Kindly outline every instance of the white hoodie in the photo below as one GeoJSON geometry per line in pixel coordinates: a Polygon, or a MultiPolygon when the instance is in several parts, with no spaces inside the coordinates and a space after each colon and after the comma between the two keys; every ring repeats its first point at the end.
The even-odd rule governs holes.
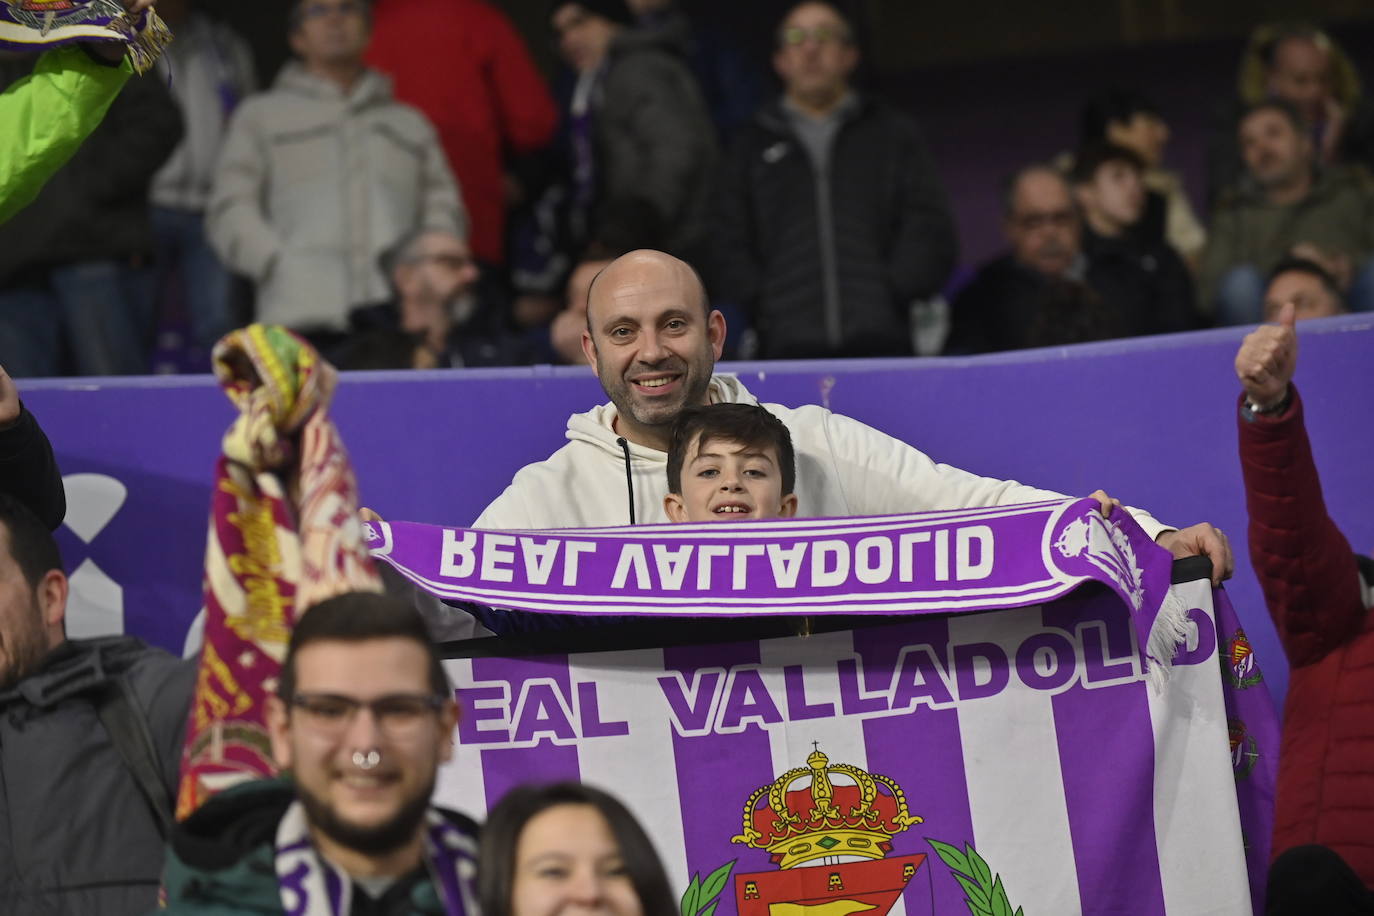
{"type": "MultiPolygon", "coordinates": [[[[971,474],[933,461],[919,450],[860,422],[815,405],[791,408],[776,404],[762,404],[789,427],[796,456],[798,515],[804,517],[844,517],[983,507],[1064,498],[1063,494],[971,474]]],[[[668,523],[662,504],[667,491],[667,453],[620,439],[612,426],[618,411],[610,403],[569,417],[566,444],[547,459],[521,468],[506,491],[487,507],[472,527],[496,529],[603,527],[630,524],[632,498],[635,523],[668,523]]],[[[735,377],[716,374],[710,385],[712,403],[759,403],[735,377]]],[[[1132,509],[1132,513],[1152,539],[1167,528],[1144,512],[1132,509]]]]}

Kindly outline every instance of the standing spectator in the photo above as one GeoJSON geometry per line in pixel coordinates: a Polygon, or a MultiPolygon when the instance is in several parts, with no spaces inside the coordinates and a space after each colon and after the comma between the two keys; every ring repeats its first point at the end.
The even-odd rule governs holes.
{"type": "Polygon", "coordinates": [[[369,9],[362,0],[298,0],[290,6],[290,45],[299,60],[286,64],[271,91],[248,100],[235,112],[216,175],[206,225],[212,243],[226,263],[256,282],[258,320],[299,330],[326,352],[342,340],[350,308],[384,299],[388,292],[377,258],[407,233],[421,226],[465,237],[466,221],[459,194],[431,124],[416,110],[393,100],[388,79],[363,63],[369,32],[369,9]]]}
{"type": "Polygon", "coordinates": [[[577,254],[597,236],[610,208],[636,198],[651,207],[666,233],[665,248],[685,257],[695,256],[706,240],[709,183],[716,156],[715,132],[693,77],[669,40],[662,35],[633,29],[634,18],[624,0],[554,0],[550,22],[562,57],[577,77],[565,116],[567,166],[565,178],[543,198],[562,213],[556,223],[546,222],[532,248],[536,264],[522,265],[522,292],[555,293],[577,254]]]}
{"type": "Polygon", "coordinates": [[[764,358],[896,355],[912,353],[909,313],[912,301],[938,293],[953,267],[957,247],[954,227],[933,161],[914,123],[891,108],[853,90],[849,80],[860,58],[850,23],[828,3],[804,2],[792,8],[779,27],[773,64],[785,87],[782,98],[762,109],[736,139],[723,169],[715,236],[719,298],[742,307],[753,319],[764,358]]]}
{"type": "Polygon", "coordinates": [[[1195,213],[1178,174],[1164,168],[1164,152],[1170,136],[1170,130],[1159,109],[1140,93],[1115,88],[1089,101],[1081,112],[1079,150],[1109,143],[1130,150],[1140,158],[1144,166],[1143,179],[1147,192],[1144,212],[1139,225],[1139,233],[1170,245],[1191,265],[1196,265],[1206,240],[1205,230],[1195,213]]]}
{"type": "Polygon", "coordinates": [[[523,42],[505,14],[484,0],[378,0],[375,6],[372,41],[365,57],[369,64],[392,77],[397,98],[420,109],[434,125],[450,166],[462,188],[471,223],[470,242],[473,254],[487,268],[505,264],[505,228],[513,174],[507,171],[509,161],[537,151],[549,144],[557,125],[557,112],[552,99],[523,42]]]}
{"type": "Polygon", "coordinates": [[[5,650],[0,655],[0,833],[0,897],[7,913],[64,916],[134,916],[156,910],[165,832],[169,830],[183,733],[196,673],[195,665],[127,636],[67,640],[64,623],[69,590],[56,543],[46,526],[12,496],[0,493],[0,636],[5,650]]]}
{"type": "Polygon", "coordinates": [[[1335,277],[1353,311],[1374,309],[1374,186],[1364,171],[1339,167],[1317,168],[1312,141],[1298,113],[1287,102],[1269,101],[1254,106],[1239,122],[1239,136],[1247,168],[1246,179],[1221,200],[1214,214],[1200,276],[1204,306],[1215,306],[1217,324],[1244,324],[1259,321],[1267,273],[1285,256],[1294,255],[1316,261],[1335,277]]]}
{"type": "Polygon", "coordinates": [[[1021,169],[1007,181],[1003,229],[1010,244],[1010,252],[982,265],[970,283],[958,294],[951,306],[951,333],[945,349],[948,354],[968,354],[1108,339],[1126,333],[1118,313],[1111,310],[1088,284],[1089,264],[1082,251],[1082,228],[1068,183],[1059,171],[1047,164],[1032,164],[1021,169]]]}
{"type": "MultiPolygon", "coordinates": [[[[159,79],[152,74],[130,78],[99,124],[66,164],[53,175],[31,204],[0,226],[0,361],[13,376],[53,376],[68,369],[78,375],[119,375],[145,372],[148,329],[139,320],[146,312],[145,276],[153,247],[148,201],[150,181],[180,140],[182,128],[177,108],[159,79]],[[68,365],[61,358],[64,346],[71,358],[68,365]]],[[[9,85],[30,75],[34,59],[0,59],[0,85],[9,85]]]]}
{"type": "Polygon", "coordinates": [[[1299,345],[1295,324],[1299,317],[1295,302],[1278,286],[1291,271],[1275,274],[1269,297],[1279,306],[1275,324],[1265,325],[1248,334],[1234,360],[1242,390],[1236,422],[1249,521],[1248,532],[1251,559],[1291,669],[1280,756],[1267,912],[1276,916],[1317,913],[1327,916],[1374,913],[1374,747],[1370,740],[1371,703],[1370,673],[1374,668],[1374,634],[1370,613],[1374,598],[1374,563],[1354,552],[1332,516],[1363,507],[1327,506],[1305,426],[1303,402],[1294,383],[1299,345]]]}
{"type": "Polygon", "coordinates": [[[1124,336],[1175,332],[1195,328],[1193,284],[1187,269],[1177,252],[1161,239],[1140,232],[1140,222],[1145,208],[1144,161],[1130,149],[1101,143],[1077,154],[1073,176],[1075,195],[1084,219],[1082,246],[1089,263],[1088,282],[1116,315],[1124,336]]]}
{"type": "Polygon", "coordinates": [[[636,17],[638,29],[659,33],[677,46],[696,79],[720,139],[726,142],[750,120],[763,98],[763,72],[733,39],[730,28],[734,24],[717,20],[701,9],[690,10],[676,0],[626,0],[636,17]]]}
{"type": "Polygon", "coordinates": [[[213,345],[236,324],[231,311],[232,278],[206,240],[204,221],[215,169],[229,117],[238,103],[257,89],[252,53],[244,39],[231,28],[194,9],[194,0],[160,0],[158,10],[177,35],[157,67],[158,76],[169,86],[181,110],[186,132],[183,141],[153,180],[151,214],[157,254],[154,312],[146,322],[154,327],[167,298],[181,304],[189,320],[193,343],[202,351],[206,360],[213,345]],[[173,268],[177,284],[171,286],[173,268]]]}
{"type": "Polygon", "coordinates": [[[1308,24],[1270,24],[1254,29],[1240,65],[1237,81],[1238,95],[1221,109],[1208,152],[1208,204],[1213,206],[1242,177],[1246,164],[1237,141],[1237,125],[1242,115],[1251,107],[1268,100],[1281,100],[1293,106],[1301,117],[1313,146],[1315,161],[1323,166],[1340,164],[1359,165],[1374,171],[1374,109],[1360,91],[1360,77],[1351,58],[1324,32],[1308,24]]]}

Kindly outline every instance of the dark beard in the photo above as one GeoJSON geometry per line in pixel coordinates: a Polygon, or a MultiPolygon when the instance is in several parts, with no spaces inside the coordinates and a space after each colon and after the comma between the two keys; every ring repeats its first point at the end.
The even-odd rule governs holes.
{"type": "Polygon", "coordinates": [[[330,804],[314,796],[297,783],[297,793],[305,809],[308,823],[342,847],[367,855],[384,855],[396,851],[413,840],[427,810],[434,787],[432,779],[425,790],[403,804],[390,820],[375,826],[365,827],[343,820],[330,804]]]}

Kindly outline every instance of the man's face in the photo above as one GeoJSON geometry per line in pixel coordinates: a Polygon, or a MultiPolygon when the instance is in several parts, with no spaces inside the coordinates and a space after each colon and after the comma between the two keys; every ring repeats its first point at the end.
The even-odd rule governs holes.
{"type": "Polygon", "coordinates": [[[511,916],[642,916],[643,908],[614,835],[604,816],[593,805],[568,803],[553,806],[530,818],[521,832],[516,845],[511,894],[511,916]]]}
{"type": "Polygon", "coordinates": [[[369,27],[366,10],[362,0],[308,0],[302,8],[300,25],[290,36],[291,47],[307,66],[318,65],[360,64],[369,39],[369,27]]]}
{"type": "Polygon", "coordinates": [[[1276,322],[1280,311],[1286,303],[1292,302],[1295,307],[1295,320],[1330,317],[1344,312],[1340,302],[1319,278],[1306,271],[1286,271],[1273,278],[1267,290],[1264,301],[1265,321],[1276,322]]]}
{"type": "Polygon", "coordinates": [[[50,647],[43,606],[38,589],[31,587],[18,564],[11,555],[9,530],[0,523],[0,690],[7,689],[34,672],[50,647]]]}
{"type": "Polygon", "coordinates": [[[1170,136],[1169,128],[1162,118],[1146,112],[1136,112],[1125,122],[1110,122],[1107,127],[1106,137],[1109,142],[1129,149],[1141,157],[1149,167],[1157,167],[1162,163],[1164,150],[1170,136]]]}
{"type": "Polygon", "coordinates": [[[732,521],[746,519],[790,518],[796,514],[797,500],[795,494],[782,495],[783,483],[776,448],[758,448],[733,440],[714,437],[703,442],[699,437],[690,444],[681,472],[680,493],[665,496],[665,510],[673,522],[732,521]]]}
{"type": "Polygon", "coordinates": [[[1329,54],[1310,38],[1293,37],[1283,40],[1275,49],[1273,66],[1268,75],[1268,89],[1271,95],[1286,100],[1295,106],[1307,119],[1318,120],[1325,116],[1325,108],[1331,93],[1331,71],[1329,54]]]}
{"type": "Polygon", "coordinates": [[[1085,210],[1119,231],[1133,225],[1140,219],[1145,203],[1145,190],[1140,172],[1132,164],[1122,161],[1114,160],[1103,163],[1095,172],[1091,181],[1079,186],[1079,194],[1085,210]]]}
{"type": "Polygon", "coordinates": [[[1005,229],[1015,260],[1028,268],[1049,276],[1060,276],[1071,267],[1079,253],[1080,230],[1078,217],[1065,180],[1047,172],[1035,171],[1022,176],[1013,192],[1011,211],[1006,220],[1005,229]]]}
{"type": "MultiPolygon", "coordinates": [[[[402,299],[436,304],[446,308],[462,297],[471,293],[480,273],[467,245],[460,239],[446,232],[434,231],[425,234],[416,242],[409,257],[395,267],[394,280],[402,299]]],[[[405,328],[410,331],[421,329],[405,328]]]]}
{"type": "Polygon", "coordinates": [[[594,71],[602,64],[613,41],[620,29],[615,22],[591,13],[577,3],[566,3],[556,8],[551,20],[551,26],[558,40],[559,52],[567,64],[574,70],[580,73],[594,71]]]}
{"type": "Polygon", "coordinates": [[[665,433],[684,407],[704,404],[715,361],[720,357],[725,334],[724,320],[719,312],[706,313],[700,287],[685,264],[659,252],[639,252],[623,257],[609,267],[594,284],[588,306],[588,331],[583,334],[583,349],[605,391],[619,411],[620,421],[640,430],[665,433]]]}
{"type": "Polygon", "coordinates": [[[831,7],[817,3],[808,3],[796,8],[787,16],[780,30],[780,43],[774,55],[774,66],[789,95],[801,98],[819,96],[828,98],[841,94],[847,87],[849,77],[858,62],[858,52],[852,42],[847,25],[831,7]]]}
{"type": "Polygon", "coordinates": [[[295,701],[289,705],[274,699],[269,706],[269,725],[275,758],[282,768],[291,770],[311,828],[342,847],[370,854],[388,853],[414,840],[432,793],[439,764],[449,759],[457,710],[450,696],[438,712],[414,702],[431,696],[428,653],[411,639],[389,637],[358,641],[322,640],[305,645],[295,656],[295,701]],[[387,698],[387,711],[380,716],[368,706],[349,712],[347,701],[375,701],[387,698]],[[363,768],[353,761],[355,752],[365,755],[374,750],[380,756],[373,767],[363,768]]]}
{"type": "Polygon", "coordinates": [[[1253,112],[1242,120],[1239,131],[1242,155],[1251,176],[1262,188],[1281,187],[1290,184],[1312,169],[1312,149],[1310,139],[1298,131],[1292,121],[1280,111],[1270,108],[1264,108],[1253,112]]]}

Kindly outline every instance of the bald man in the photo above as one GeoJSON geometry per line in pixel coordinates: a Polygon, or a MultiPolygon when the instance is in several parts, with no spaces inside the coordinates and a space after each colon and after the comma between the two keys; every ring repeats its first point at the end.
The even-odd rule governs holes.
{"type": "MultiPolygon", "coordinates": [[[[473,526],[494,529],[592,527],[669,522],[662,505],[667,491],[666,456],[672,424],[684,407],[714,403],[759,403],[736,378],[713,374],[727,331],[723,315],[710,309],[699,277],[687,263],[660,252],[640,249],[613,261],[591,284],[583,349],[610,402],[569,418],[566,444],[547,459],[522,468],[507,489],[480,516],[473,526]]],[[[857,421],[818,406],[761,405],[787,424],[796,452],[796,492],[802,514],[815,517],[845,517],[981,507],[1064,498],[1063,494],[971,474],[933,461],[919,450],[857,421]]],[[[1206,523],[1179,532],[1166,527],[1145,512],[1131,510],[1142,527],[1177,556],[1205,554],[1213,559],[1215,581],[1230,575],[1231,555],[1223,535],[1206,523]]]]}

